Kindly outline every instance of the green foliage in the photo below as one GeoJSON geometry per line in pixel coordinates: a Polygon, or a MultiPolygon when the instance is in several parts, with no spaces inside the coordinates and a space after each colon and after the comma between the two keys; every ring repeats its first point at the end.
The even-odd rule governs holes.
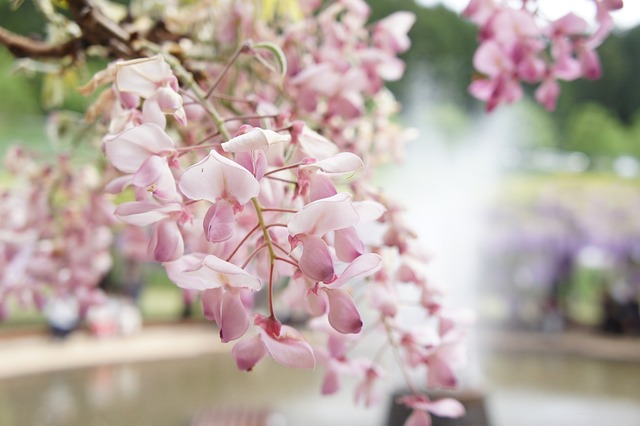
{"type": "Polygon", "coordinates": [[[41,110],[38,103],[38,85],[33,83],[33,81],[24,75],[20,75],[13,71],[12,66],[14,59],[6,49],[0,47],[0,93],[2,93],[2,102],[0,102],[0,115],[5,115],[40,114],[41,110]]]}
{"type": "Polygon", "coordinates": [[[572,151],[581,151],[592,157],[602,156],[613,157],[623,155],[640,155],[640,147],[632,141],[625,127],[617,117],[612,112],[602,105],[594,103],[588,103],[577,108],[568,120],[566,137],[560,141],[560,148],[572,151]]]}
{"type": "Polygon", "coordinates": [[[519,133],[520,139],[516,142],[523,147],[532,148],[555,148],[559,137],[559,132],[557,123],[553,116],[546,111],[542,106],[526,98],[516,106],[520,112],[519,117],[519,133]]]}
{"type": "Polygon", "coordinates": [[[45,20],[43,16],[37,12],[34,2],[30,0],[22,2],[17,9],[12,6],[13,2],[6,0],[0,0],[0,26],[22,35],[35,35],[44,36],[45,20]]]}

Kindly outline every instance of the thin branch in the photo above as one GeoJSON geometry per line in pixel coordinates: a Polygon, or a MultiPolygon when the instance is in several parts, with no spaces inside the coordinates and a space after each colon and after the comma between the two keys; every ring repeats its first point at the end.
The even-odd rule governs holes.
{"type": "Polygon", "coordinates": [[[82,38],[74,38],[62,44],[51,44],[19,35],[0,26],[0,44],[4,45],[14,56],[22,58],[24,57],[33,58],[60,58],[71,55],[75,56],[81,48],[82,42],[82,38]]]}
{"type": "Polygon", "coordinates": [[[245,42],[237,48],[233,55],[227,62],[224,68],[220,74],[219,74],[214,82],[205,94],[204,99],[208,99],[214,92],[217,87],[235,62],[242,53],[247,52],[250,48],[250,42],[245,42]]]}

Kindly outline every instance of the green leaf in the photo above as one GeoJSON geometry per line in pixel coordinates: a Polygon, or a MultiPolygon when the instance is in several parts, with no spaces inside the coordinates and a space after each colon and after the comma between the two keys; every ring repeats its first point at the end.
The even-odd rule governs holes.
{"type": "Polygon", "coordinates": [[[16,10],[24,3],[24,0],[11,0],[10,4],[11,8],[11,10],[15,11],[16,10]]]}
{"type": "Polygon", "coordinates": [[[260,42],[252,45],[253,49],[258,50],[263,49],[269,51],[273,56],[277,64],[278,70],[283,77],[287,74],[287,64],[286,57],[284,53],[281,48],[273,43],[269,42],[260,42]]]}

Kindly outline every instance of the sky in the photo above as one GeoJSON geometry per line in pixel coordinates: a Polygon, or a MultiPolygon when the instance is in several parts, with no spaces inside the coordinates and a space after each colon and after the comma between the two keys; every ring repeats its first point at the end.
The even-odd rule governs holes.
{"type": "MultiPolygon", "coordinates": [[[[569,1],[565,0],[538,0],[541,9],[552,19],[562,16],[570,11],[572,11],[588,21],[593,21],[595,10],[592,0],[573,0],[569,1]]],[[[624,29],[640,24],[640,0],[625,0],[623,9],[612,13],[614,20],[619,28],[624,29]]],[[[439,4],[443,4],[455,11],[461,12],[470,0],[417,0],[422,4],[429,6],[439,4]]]]}

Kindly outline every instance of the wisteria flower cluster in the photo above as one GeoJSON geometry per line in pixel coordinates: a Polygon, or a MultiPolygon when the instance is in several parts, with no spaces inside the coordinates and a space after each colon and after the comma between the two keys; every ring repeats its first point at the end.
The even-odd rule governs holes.
{"type": "Polygon", "coordinates": [[[389,160],[407,135],[390,120],[396,104],[382,82],[401,77],[404,65],[395,55],[410,46],[406,33],[414,20],[410,14],[398,13],[367,28],[368,6],[359,0],[305,8],[302,20],[274,31],[280,24],[256,19],[254,2],[232,2],[230,12],[219,6],[207,12],[206,21],[195,18],[189,25],[200,35],[212,21],[216,30],[230,31],[228,26],[215,26],[235,10],[243,28],[242,38],[234,38],[237,30],[199,41],[183,54],[201,51],[203,43],[211,43],[227,62],[205,61],[199,57],[181,62],[163,48],[151,57],[116,62],[86,85],[86,91],[110,83],[91,110],[105,112],[104,153],[122,176],[107,184],[110,192],[130,191],[134,198],[116,207],[115,215],[129,225],[152,227],[148,251],[179,287],[200,292],[205,316],[217,324],[222,342],[234,342],[232,353],[239,369],[252,370],[265,355],[288,367],[314,368],[319,362],[326,370],[322,393],[336,393],[344,374],[359,378],[355,399],[367,405],[377,401],[376,383],[385,375],[381,356],[371,359],[353,355],[364,330],[381,330],[387,339],[382,344],[398,354],[403,370],[424,371],[424,386],[410,385],[415,397],[401,400],[416,411],[411,421],[426,421],[429,412],[456,417],[465,411],[457,401],[432,402],[419,390],[424,387],[455,387],[457,380],[454,370],[462,364],[462,333],[453,314],[441,306],[440,294],[425,277],[424,257],[415,246],[413,232],[403,224],[401,210],[367,182],[363,158],[371,165],[389,160]],[[290,317],[311,319],[312,338],[283,321],[290,317]],[[407,308],[421,319],[418,325],[410,325],[400,319],[407,308]],[[413,288],[414,301],[403,300],[398,285],[413,288]],[[368,301],[367,319],[353,298],[368,301]],[[327,334],[326,347],[319,346],[318,333],[327,334]],[[235,48],[217,44],[222,40],[234,42],[235,48]],[[244,38],[246,34],[263,38],[254,42],[244,38]],[[363,228],[368,232],[366,244],[361,237],[363,228]]]}
{"type": "Polygon", "coordinates": [[[596,48],[601,44],[613,28],[613,22],[610,13],[623,7],[623,0],[594,0],[597,27],[593,30],[583,18],[571,12],[555,20],[546,20],[535,0],[521,0],[514,2],[491,0],[472,0],[462,14],[480,26],[480,44],[473,58],[474,68],[483,75],[468,87],[471,94],[486,103],[486,108],[489,112],[502,103],[513,103],[523,96],[522,83],[539,84],[535,92],[535,99],[549,110],[554,110],[560,90],[558,80],[571,81],[579,78],[596,79],[600,78],[602,71],[596,48]]]}
{"type": "MultiPolygon", "coordinates": [[[[362,0],[317,1],[271,2],[216,0],[165,3],[133,1],[121,22],[86,0],[67,0],[73,22],[61,14],[55,22],[68,24],[66,35],[83,34],[58,46],[36,46],[16,37],[6,42],[16,55],[80,57],[91,52],[105,53],[115,60],[80,89],[85,94],[100,92],[86,116],[96,124],[111,172],[103,191],[121,202],[112,210],[121,223],[148,230],[147,255],[164,266],[170,279],[183,290],[199,293],[205,317],[217,324],[221,341],[233,344],[231,352],[239,369],[252,371],[266,356],[287,367],[324,368],[323,395],[338,391],[343,375],[356,378],[355,401],[368,405],[379,399],[378,382],[387,375],[389,359],[396,360],[411,393],[398,401],[413,410],[406,425],[431,425],[430,414],[453,417],[464,414],[463,404],[449,398],[432,401],[423,390],[457,386],[456,370],[464,364],[463,338],[466,316],[444,306],[442,292],[426,277],[427,256],[419,249],[414,232],[403,222],[403,208],[369,182],[374,166],[399,158],[410,134],[392,121],[399,107],[384,83],[401,77],[405,64],[396,56],[410,47],[407,35],[415,17],[400,11],[378,22],[369,23],[369,6],[362,0]],[[357,348],[363,342],[381,347],[369,357],[360,355],[357,348]],[[89,45],[97,48],[80,52],[73,49],[89,45]],[[384,336],[383,342],[372,340],[376,334],[384,336]],[[307,326],[294,327],[302,318],[307,326]]],[[[559,50],[555,70],[540,58],[546,36],[525,7],[518,12],[487,1],[471,1],[466,13],[483,26],[483,41],[475,60],[488,79],[476,82],[473,90],[486,98],[490,108],[520,96],[519,81],[565,78],[576,65],[587,76],[594,48],[608,31],[605,18],[616,2],[598,2],[602,31],[585,39],[580,21],[572,16],[558,25],[552,37],[559,50]]],[[[31,267],[32,243],[5,255],[15,278],[31,267]]],[[[102,227],[88,220],[82,222],[83,243],[95,245],[80,254],[90,256],[103,246],[95,236],[102,227]]],[[[87,204],[95,216],[103,207],[87,204]]],[[[30,198],[10,202],[25,207],[30,198]]],[[[58,265],[73,277],[76,270],[58,265]]],[[[83,268],[93,267],[85,258],[83,268]]]]}
{"type": "Polygon", "coordinates": [[[113,227],[117,223],[112,213],[114,206],[105,198],[96,168],[91,165],[76,167],[65,154],[58,156],[55,163],[47,164],[33,154],[20,147],[14,147],[7,153],[4,166],[7,181],[12,184],[0,187],[0,320],[10,315],[11,306],[32,307],[43,309],[49,299],[71,297],[77,302],[82,314],[90,306],[102,302],[105,296],[98,288],[99,282],[112,266],[110,250],[113,240],[113,227]]]}

